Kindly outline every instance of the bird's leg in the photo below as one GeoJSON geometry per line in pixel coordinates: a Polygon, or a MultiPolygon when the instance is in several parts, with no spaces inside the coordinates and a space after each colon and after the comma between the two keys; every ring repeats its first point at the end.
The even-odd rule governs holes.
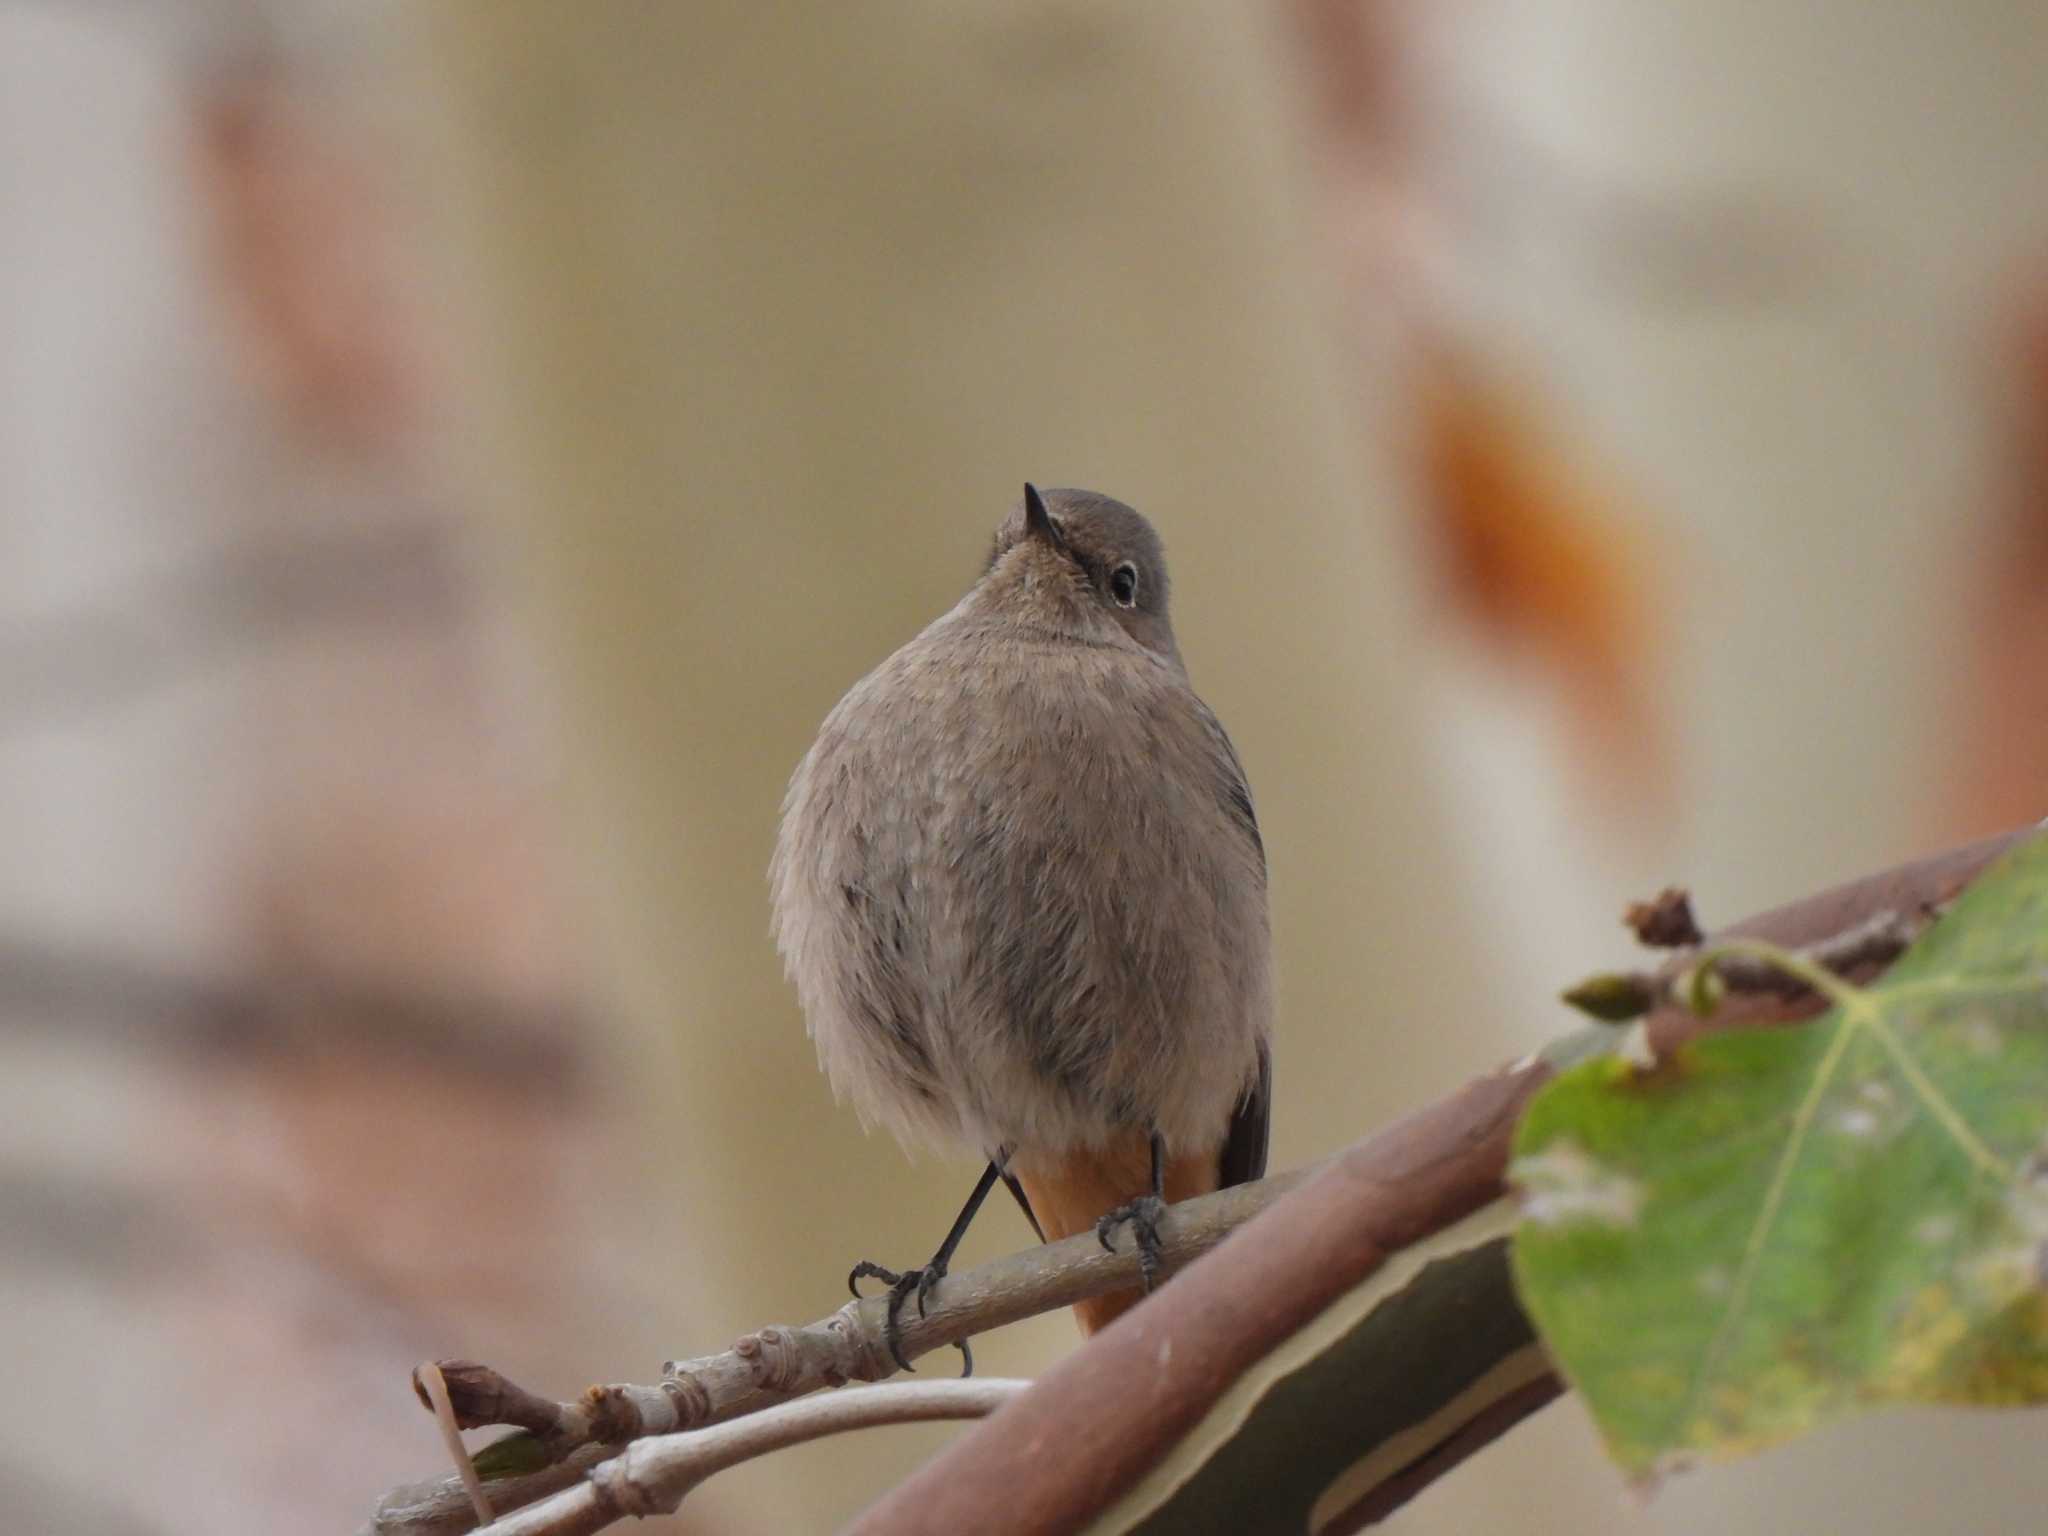
{"type": "MultiPolygon", "coordinates": [[[[920,1316],[924,1316],[929,1295],[947,1272],[952,1257],[988,1193],[1003,1172],[998,1162],[990,1161],[942,1243],[925,1266],[897,1272],[865,1259],[854,1266],[848,1277],[849,1288],[856,1299],[862,1296],[857,1283],[864,1278],[878,1278],[889,1286],[884,1338],[891,1355],[902,1370],[914,1370],[902,1354],[899,1313],[907,1297],[915,1292],[920,1316]]],[[[956,1344],[963,1356],[962,1377],[972,1375],[974,1359],[965,1339],[956,1344]]]]}
{"type": "Polygon", "coordinates": [[[1099,1242],[1106,1251],[1116,1252],[1111,1236],[1119,1225],[1129,1225],[1136,1243],[1143,1291],[1149,1293],[1158,1283],[1162,1265],[1158,1226],[1164,1215],[1164,1145],[1162,1136],[1155,1130],[1150,1137],[1151,1190],[1100,1217],[1096,1227],[1099,1242]]]}

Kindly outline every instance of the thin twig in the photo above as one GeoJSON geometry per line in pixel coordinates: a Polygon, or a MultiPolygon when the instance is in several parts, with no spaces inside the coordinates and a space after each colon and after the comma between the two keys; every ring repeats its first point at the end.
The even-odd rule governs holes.
{"type": "Polygon", "coordinates": [[[1651,948],[1672,949],[1697,945],[1705,936],[1692,909],[1689,893],[1682,887],[1667,887],[1656,896],[1645,901],[1631,902],[1625,910],[1623,920],[1641,944],[1651,948]]]}
{"type": "MultiPolygon", "coordinates": [[[[848,1303],[826,1317],[801,1327],[771,1326],[745,1336],[722,1354],[666,1363],[660,1385],[595,1385],[575,1400],[556,1402],[536,1395],[488,1366],[456,1359],[440,1362],[457,1422],[464,1429],[511,1422],[532,1434],[529,1462],[548,1464],[545,1471],[490,1482],[491,1504],[508,1510],[557,1489],[594,1458],[590,1449],[737,1420],[825,1387],[884,1379],[896,1370],[884,1341],[886,1301],[879,1295],[848,1303]]],[[[922,1317],[913,1304],[900,1314],[902,1351],[909,1360],[999,1327],[1137,1284],[1137,1258],[1131,1251],[1105,1252],[1092,1232],[1017,1253],[941,1280],[922,1317]]],[[[1172,1206],[1159,1234],[1169,1273],[1198,1257],[1316,1171],[1311,1165],[1172,1206]]],[[[444,1479],[395,1490],[384,1498],[365,1531],[370,1536],[446,1536],[475,1528],[461,1484],[444,1479]]],[[[487,1447],[479,1456],[487,1472],[513,1458],[504,1447],[487,1447]]]]}
{"type": "MultiPolygon", "coordinates": [[[[1696,946],[1676,952],[1672,961],[1653,972],[1637,971],[1598,973],[1563,993],[1563,1001],[1604,1022],[1619,1023],[1638,1018],[1678,998],[1680,985],[1691,983],[1700,951],[1696,946]]],[[[1931,913],[1907,914],[1888,909],[1874,913],[1845,930],[1793,951],[1802,959],[1837,975],[1851,975],[1888,964],[1906,949],[1931,920],[1931,913]]],[[[1738,953],[1725,953],[1711,959],[1712,982],[1730,993],[1791,999],[1808,992],[1806,983],[1778,966],[1738,953]]]]}
{"type": "Polygon", "coordinates": [[[691,1490],[714,1473],[767,1453],[832,1434],[880,1425],[983,1417],[1029,1388],[1029,1381],[1005,1378],[976,1378],[863,1386],[780,1405],[732,1423],[634,1441],[619,1455],[594,1467],[583,1482],[501,1519],[491,1527],[492,1536],[585,1536],[625,1516],[641,1517],[673,1512],[691,1490]]]}
{"type": "Polygon", "coordinates": [[[484,1495],[481,1482],[467,1448],[463,1443],[442,1370],[433,1362],[426,1362],[415,1370],[414,1377],[417,1387],[428,1400],[440,1427],[450,1456],[480,1525],[488,1524],[493,1515],[484,1495]]]}

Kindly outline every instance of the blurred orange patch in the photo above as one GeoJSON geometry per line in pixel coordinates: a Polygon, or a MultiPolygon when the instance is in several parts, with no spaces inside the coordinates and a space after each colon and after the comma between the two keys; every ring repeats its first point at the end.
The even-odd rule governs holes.
{"type": "Polygon", "coordinates": [[[1672,744],[1660,707],[1666,641],[1652,601],[1656,577],[1645,536],[1620,515],[1585,450],[1574,450],[1540,417],[1530,401],[1499,388],[1453,346],[1429,345],[1417,372],[1421,479],[1427,512],[1453,604],[1492,644],[1515,659],[1535,657],[1556,677],[1566,704],[1581,769],[1602,793],[1622,792],[1631,811],[1647,815],[1663,811],[1670,797],[1672,744]]]}
{"type": "Polygon", "coordinates": [[[1960,680],[1962,703],[1937,828],[1944,835],[1976,835],[2039,818],[2048,811],[2048,279],[2036,268],[2021,281],[2019,299],[2001,316],[1993,363],[2002,378],[2005,412],[1997,445],[2003,450],[1994,470],[2000,504],[1989,522],[1968,600],[1974,632],[1969,674],[1960,680]]]}

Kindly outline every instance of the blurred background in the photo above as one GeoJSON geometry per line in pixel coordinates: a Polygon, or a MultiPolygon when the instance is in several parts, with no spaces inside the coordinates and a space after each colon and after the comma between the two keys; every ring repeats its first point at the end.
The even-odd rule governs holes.
{"type": "MultiPolygon", "coordinates": [[[[1568,1026],[1556,989],[1623,954],[1622,901],[1683,881],[1711,924],[2048,808],[2048,11],[2028,0],[1648,7],[1619,0],[1274,0],[1107,8],[1054,0],[813,8],[628,3],[0,0],[0,1359],[0,1507],[8,1530],[132,1534],[354,1528],[384,1489],[443,1464],[406,1374],[425,1355],[470,1355],[558,1396],[836,1307],[850,1261],[926,1254],[975,1169],[904,1157],[831,1104],[768,938],[764,874],[785,777],[844,687],[964,591],[1020,481],[1090,485],[1146,509],[1172,549],[1183,650],[1249,765],[1272,859],[1282,992],[1274,1163],[1312,1159],[1568,1026]]],[[[2048,1495],[2038,1416],[1895,1413],[1633,1497],[1567,1399],[1397,1516],[1402,1532],[1998,1532],[2031,1527],[2048,1495]]],[[[670,1528],[735,1535],[831,1529],[945,1437],[934,1427],[813,1446],[717,1479],[670,1528]]],[[[982,1370],[1029,1373],[1074,1343],[1063,1315],[987,1340],[982,1370]]],[[[991,1207],[965,1259],[1019,1246],[1022,1223],[991,1207]]]]}

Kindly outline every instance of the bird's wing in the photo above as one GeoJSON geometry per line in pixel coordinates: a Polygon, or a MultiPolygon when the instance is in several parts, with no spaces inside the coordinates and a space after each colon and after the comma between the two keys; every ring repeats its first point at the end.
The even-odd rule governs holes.
{"type": "Polygon", "coordinates": [[[1232,817],[1247,836],[1257,855],[1261,873],[1265,870],[1265,853],[1248,780],[1233,743],[1218,717],[1197,697],[1194,704],[1216,751],[1216,766],[1220,777],[1219,789],[1232,817]]]}
{"type": "MultiPolygon", "coordinates": [[[[1270,1045],[1262,1039],[1258,1046],[1258,1068],[1255,1081],[1235,1110],[1220,1159],[1220,1188],[1262,1178],[1268,1158],[1272,1072],[1270,1045]]],[[[1212,711],[1197,700],[1200,715],[1217,749],[1223,800],[1255,850],[1262,877],[1266,868],[1265,853],[1246,773],[1227,732],[1212,711]]]]}
{"type": "Polygon", "coordinates": [[[1256,1081],[1234,1111],[1228,1135],[1221,1154],[1219,1187],[1227,1187],[1260,1179],[1266,1171],[1270,1133],[1271,1059],[1269,1046],[1262,1040],[1258,1048],[1258,1071],[1256,1081]]]}

